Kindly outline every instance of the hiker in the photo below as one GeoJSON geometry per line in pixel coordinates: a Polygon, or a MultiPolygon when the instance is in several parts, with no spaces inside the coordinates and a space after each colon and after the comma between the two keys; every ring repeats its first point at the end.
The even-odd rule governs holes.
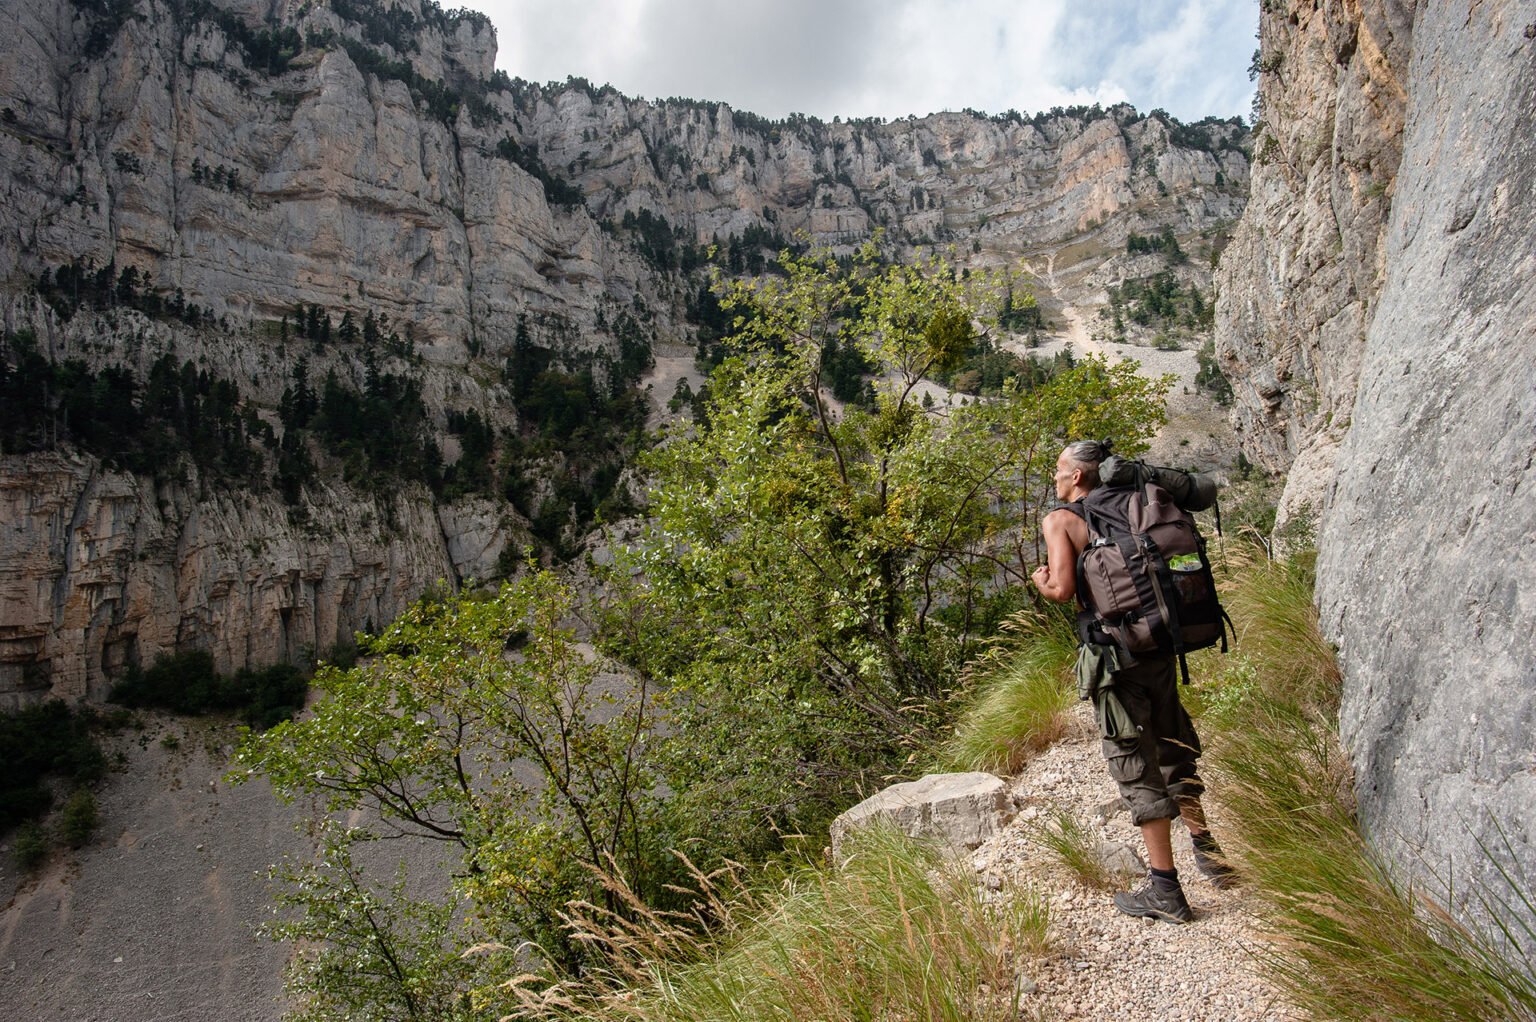
{"type": "MultiPolygon", "coordinates": [[[[1177,687],[1178,657],[1140,654],[1128,666],[1113,670],[1119,664],[1113,647],[1092,647],[1105,653],[1098,669],[1114,671],[1096,686],[1095,701],[1117,698],[1126,719],[1120,733],[1130,737],[1102,739],[1109,770],[1142,833],[1151,872],[1140,890],[1115,894],[1114,906],[1130,915],[1181,923],[1194,919],[1174,866],[1170,829],[1172,819],[1181,816],[1191,836],[1197,868],[1220,887],[1232,880],[1232,873],[1207,825],[1199,799],[1204,787],[1195,769],[1201,746],[1190,719],[1179,701],[1177,687]]],[[[1054,480],[1058,498],[1066,504],[1045,516],[1041,524],[1048,557],[1031,578],[1044,597],[1063,604],[1078,597],[1078,560],[1091,541],[1082,500],[1100,485],[1099,465],[1110,455],[1106,442],[1080,441],[1069,444],[1059,456],[1054,480]]]]}

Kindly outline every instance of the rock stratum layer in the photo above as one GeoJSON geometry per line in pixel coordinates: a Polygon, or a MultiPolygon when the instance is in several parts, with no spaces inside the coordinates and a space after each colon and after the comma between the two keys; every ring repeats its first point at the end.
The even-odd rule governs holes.
{"type": "MultiPolygon", "coordinates": [[[[648,345],[692,344],[686,312],[701,280],[680,264],[715,241],[758,256],[800,231],[819,244],[849,247],[881,232],[892,250],[951,243],[964,266],[1033,266],[1047,312],[1103,303],[1105,285],[1163,268],[1161,256],[1126,254],[1128,235],[1173,231],[1195,258],[1175,272],[1206,290],[1215,237],[1240,214],[1247,189],[1246,129],[1222,120],[1187,126],[1125,106],[1024,117],[947,114],[878,123],[772,122],[710,102],[636,100],[577,81],[541,88],[493,73],[494,34],[484,17],[416,3],[0,0],[0,264],[6,332],[27,334],[50,361],[127,366],[143,377],[163,354],[236,382],[251,428],[267,428],[274,458],[286,383],[301,352],[317,388],[328,372],[359,388],[369,373],[356,347],[298,345],[279,323],[300,304],[404,328],[407,347],[379,363],[417,384],[445,464],[457,454],[451,416],[473,410],[502,431],[521,417],[502,370],[523,325],[558,357],[594,357],[598,384],[623,344],[621,323],[648,345]],[[40,276],[67,264],[135,271],[140,289],[199,306],[218,326],[187,328],[126,309],[85,309],[67,317],[29,292],[40,276]]],[[[380,496],[327,464],[296,501],[183,473],[150,480],[69,450],[0,460],[0,495],[8,528],[0,545],[0,706],[53,695],[99,697],[120,667],[181,648],[211,649],[221,671],[327,649],[361,626],[381,625],[434,579],[486,578],[505,554],[523,550],[529,516],[551,483],[534,479],[525,514],[487,501],[449,500],[409,485],[380,496]]]]}
{"type": "Polygon", "coordinates": [[[1503,887],[1494,861],[1516,869],[1536,852],[1536,768],[1530,736],[1536,717],[1536,596],[1529,581],[1536,573],[1536,370],[1530,339],[1536,326],[1536,251],[1528,228],[1536,214],[1536,12],[1525,2],[1399,3],[1378,1],[1268,6],[1262,18],[1263,126],[1257,131],[1253,201],[1222,266],[1217,341],[1238,387],[1244,445],[1270,465],[1292,467],[1286,505],[1294,513],[1311,504],[1319,532],[1318,594],[1325,630],[1337,643],[1346,678],[1341,729],[1354,762],[1361,815],[1372,835],[1406,868],[1472,895],[1475,881],[1503,887]]]}

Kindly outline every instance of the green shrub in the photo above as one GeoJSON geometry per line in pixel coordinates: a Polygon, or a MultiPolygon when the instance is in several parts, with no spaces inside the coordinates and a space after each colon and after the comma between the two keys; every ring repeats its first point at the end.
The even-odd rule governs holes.
{"type": "Polygon", "coordinates": [[[89,711],[77,713],[60,701],[51,701],[13,714],[0,715],[0,834],[22,822],[40,816],[50,808],[53,799],[43,781],[50,776],[60,777],[76,785],[90,783],[104,775],[107,760],[90,732],[96,717],[89,711]]]}
{"type": "Polygon", "coordinates": [[[133,708],[159,708],[185,714],[205,712],[211,705],[217,681],[212,655],[206,651],[193,650],[158,657],[146,671],[131,665],[123,680],[114,686],[110,694],[111,700],[133,708]]]}
{"type": "Polygon", "coordinates": [[[35,821],[28,821],[17,829],[13,844],[13,850],[18,868],[27,873],[33,872],[41,865],[48,855],[50,844],[46,831],[35,821]]]}
{"type": "Polygon", "coordinates": [[[155,707],[190,716],[218,711],[238,714],[248,725],[261,730],[293,717],[303,706],[309,683],[303,671],[291,664],[276,664],[259,670],[244,668],[227,677],[215,671],[211,653],[195,650],[159,657],[149,669],[130,668],[123,680],[112,689],[110,699],[134,708],[155,707]]]}
{"type": "Polygon", "coordinates": [[[89,841],[98,823],[98,806],[94,795],[87,788],[77,788],[65,804],[60,816],[59,831],[61,839],[72,848],[81,848],[89,841]]]}

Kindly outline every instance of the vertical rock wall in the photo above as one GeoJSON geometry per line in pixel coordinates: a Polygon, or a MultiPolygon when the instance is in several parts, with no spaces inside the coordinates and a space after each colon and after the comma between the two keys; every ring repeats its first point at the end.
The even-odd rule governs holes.
{"type": "Polygon", "coordinates": [[[1280,516],[1315,523],[1340,438],[1347,432],[1366,335],[1386,270],[1383,244],[1399,166],[1413,11],[1407,0],[1337,0],[1267,5],[1261,17],[1260,122],[1255,128],[1250,203],[1218,270],[1216,351],[1235,391],[1234,422],[1249,458],[1266,470],[1290,473],[1280,516]]]}
{"type": "Polygon", "coordinates": [[[1342,736],[1356,766],[1361,815],[1370,833],[1407,871],[1455,878],[1458,891],[1498,876],[1479,845],[1500,848],[1505,838],[1524,862],[1536,848],[1536,520],[1536,245],[1529,227],[1536,215],[1536,6],[1512,0],[1467,3],[1323,0],[1263,6],[1260,92],[1263,122],[1256,130],[1252,199],[1219,273],[1217,347],[1238,393],[1236,423],[1250,458],[1269,469],[1290,471],[1281,515],[1317,522],[1319,599],[1326,631],[1338,644],[1345,675],[1342,736]]]}
{"type": "Polygon", "coordinates": [[[383,627],[438,578],[455,585],[462,577],[487,577],[508,537],[485,500],[436,507],[420,487],[388,499],[343,490],[315,493],[297,518],[275,493],[223,492],[196,483],[161,483],[105,468],[94,458],[47,455],[0,456],[0,616],[0,711],[12,710],[42,694],[73,700],[105,698],[113,675],[130,663],[148,664],[159,654],[187,648],[208,649],[220,670],[321,656],[359,631],[383,627]]]}
{"type": "Polygon", "coordinates": [[[1402,159],[1386,246],[1387,273],[1359,366],[1360,384],[1322,523],[1319,596],[1325,627],[1338,643],[1347,679],[1342,715],[1343,736],[1354,757],[1362,816],[1372,834],[1406,863],[1454,878],[1463,893],[1472,877],[1499,884],[1478,842],[1497,849],[1507,836],[1520,863],[1536,854],[1536,491],[1536,241],[1536,6],[1511,2],[1425,3],[1416,16],[1402,159]]]}

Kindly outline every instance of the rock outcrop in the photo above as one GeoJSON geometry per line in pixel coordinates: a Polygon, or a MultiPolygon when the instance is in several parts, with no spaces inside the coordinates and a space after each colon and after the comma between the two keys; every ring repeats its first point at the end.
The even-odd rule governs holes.
{"type": "MultiPolygon", "coordinates": [[[[144,372],[162,354],[237,384],[248,424],[268,430],[267,476],[283,430],[282,395],[302,354],[317,389],[328,373],[360,385],[365,374],[358,348],[290,340],[297,305],[390,323],[407,337],[378,367],[419,385],[433,441],[449,465],[460,449],[450,416],[476,410],[497,431],[520,422],[504,374],[523,327],[560,357],[586,357],[601,384],[625,342],[693,346],[687,309],[702,281],[684,266],[717,240],[748,268],[800,231],[819,244],[849,247],[881,231],[896,254],[919,244],[952,245],[962,266],[1034,266],[1042,304],[1053,317],[1103,303],[1105,286],[1162,268],[1160,257],[1127,255],[1128,235],[1172,231],[1193,258],[1176,273],[1205,290],[1216,235],[1241,212],[1247,187],[1246,129],[1225,120],[1185,126],[1123,106],[1023,117],[952,113],[887,122],[770,121],[711,102],[634,100],[578,81],[542,88],[493,73],[494,33],[484,16],[406,0],[311,3],[0,0],[0,279],[6,332],[27,332],[49,359],[144,372]],[[139,289],[203,309],[204,325],[186,329],[121,308],[88,309],[68,318],[28,292],[41,275],[67,265],[136,273],[139,289]]],[[[530,478],[523,512],[479,498],[448,502],[406,485],[387,497],[343,479],[334,458],[297,503],[207,478],[151,481],[69,451],[4,458],[0,477],[9,530],[0,549],[0,706],[53,694],[95,698],[120,666],[186,646],[212,650],[221,671],[327,647],[358,627],[380,625],[434,580],[489,575],[516,538],[518,554],[549,481],[530,478]]]]}
{"type": "Polygon", "coordinates": [[[829,827],[833,860],[839,860],[850,837],[865,827],[884,826],[957,852],[972,850],[998,833],[1012,816],[1006,784],[1000,777],[984,772],[927,775],[916,781],[891,785],[839,815],[829,827]]]}
{"type": "Polygon", "coordinates": [[[435,579],[453,585],[467,577],[488,578],[507,539],[494,512],[472,505],[435,507],[425,489],[391,500],[350,492],[315,497],[299,521],[274,493],[199,493],[196,485],[159,484],[78,456],[0,457],[0,592],[0,710],[10,710],[41,693],[74,701],[104,699],[110,680],[128,664],[146,662],[157,651],[208,649],[220,670],[279,662],[305,662],[392,620],[435,579]]]}
{"type": "Polygon", "coordinates": [[[1274,467],[1292,466],[1287,505],[1320,510],[1318,592],[1325,631],[1337,642],[1345,679],[1341,730],[1354,762],[1361,815],[1371,835],[1407,870],[1471,894],[1477,881],[1503,886],[1495,861],[1516,870],[1536,852],[1536,775],[1530,737],[1536,718],[1536,599],[1530,587],[1536,531],[1536,377],[1529,338],[1536,327],[1535,250],[1528,227],[1536,211],[1536,148],[1530,126],[1536,103],[1536,17],[1527,3],[1452,4],[1372,1],[1267,8],[1262,17],[1264,126],[1258,133],[1253,201],[1222,266],[1218,340],[1243,401],[1239,424],[1252,457],[1274,467]]]}

